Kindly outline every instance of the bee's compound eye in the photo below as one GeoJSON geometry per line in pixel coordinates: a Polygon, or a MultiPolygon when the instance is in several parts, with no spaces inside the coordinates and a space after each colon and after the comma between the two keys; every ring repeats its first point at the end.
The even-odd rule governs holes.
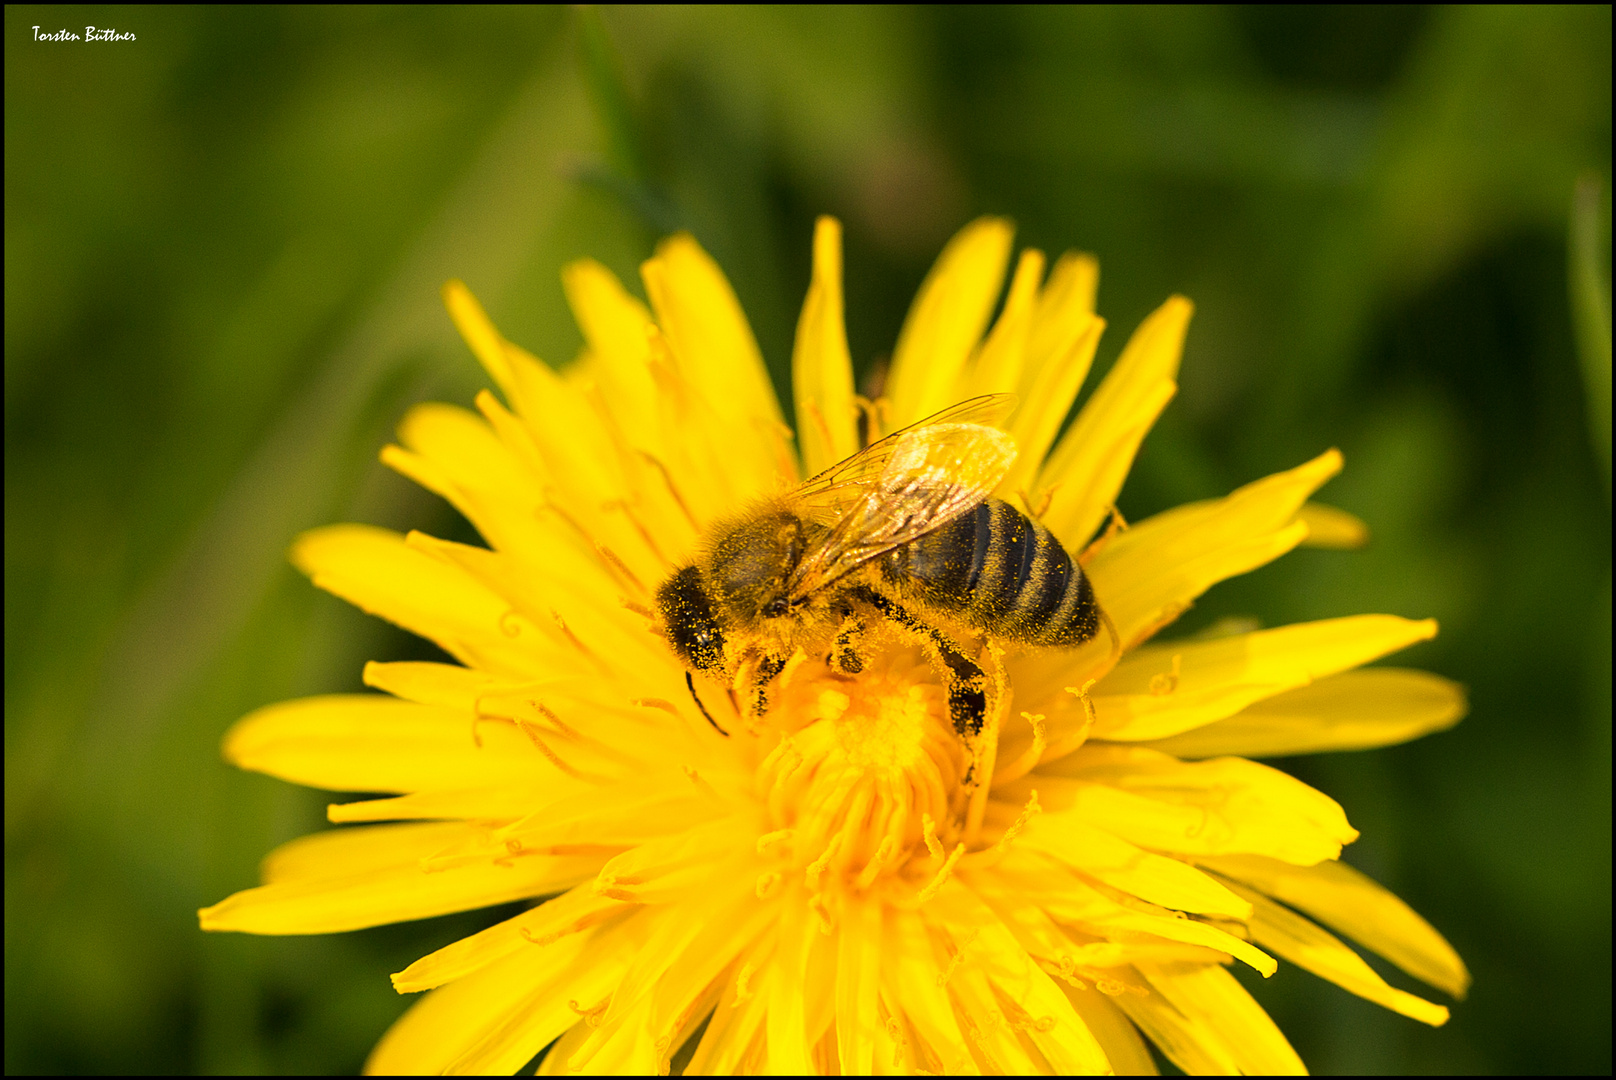
{"type": "Polygon", "coordinates": [[[660,611],[667,629],[669,643],[686,666],[698,670],[708,670],[723,666],[724,640],[698,572],[694,566],[681,569],[659,588],[657,598],[660,611]]]}

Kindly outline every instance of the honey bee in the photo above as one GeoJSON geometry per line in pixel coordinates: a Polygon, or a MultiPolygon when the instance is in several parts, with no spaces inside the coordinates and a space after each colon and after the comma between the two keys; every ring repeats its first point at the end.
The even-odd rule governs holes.
{"type": "Polygon", "coordinates": [[[796,488],[712,529],[700,557],[674,572],[656,591],[667,639],[686,669],[686,684],[704,716],[723,733],[696,693],[692,672],[713,676],[729,686],[747,684],[753,716],[768,711],[768,687],[798,648],[824,657],[831,670],[853,676],[866,666],[859,646],[873,622],[880,619],[920,645],[945,678],[951,721],[962,738],[979,735],[985,720],[988,680],[981,666],[939,623],[1034,647],[1075,647],[1095,638],[1102,616],[1085,573],[1050,532],[1005,501],[990,497],[1017,455],[1014,441],[996,426],[1017,404],[1012,394],[975,397],[874,443],[796,488]]]}

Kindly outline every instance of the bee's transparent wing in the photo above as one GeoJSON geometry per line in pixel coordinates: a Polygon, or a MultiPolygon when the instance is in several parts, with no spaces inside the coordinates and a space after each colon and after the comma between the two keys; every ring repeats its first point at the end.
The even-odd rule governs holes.
{"type": "Polygon", "coordinates": [[[829,527],[826,536],[805,554],[788,584],[788,596],[794,601],[824,587],[865,562],[940,527],[983,501],[1006,475],[1017,453],[1013,439],[995,426],[1016,406],[1015,396],[1001,393],[968,400],[877,442],[807,482],[792,498],[797,509],[806,517],[829,527]]]}

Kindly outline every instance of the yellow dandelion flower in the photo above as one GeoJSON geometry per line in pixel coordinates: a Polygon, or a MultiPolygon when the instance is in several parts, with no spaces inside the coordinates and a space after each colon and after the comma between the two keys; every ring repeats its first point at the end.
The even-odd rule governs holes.
{"type": "MultiPolygon", "coordinates": [[[[1061,430],[1102,332],[1092,259],[1022,252],[998,318],[990,322],[1013,246],[1007,222],[978,220],[952,240],[921,290],[899,339],[883,400],[857,398],[844,334],[839,225],[822,218],[794,355],[795,445],[734,292],[690,236],[671,237],[643,267],[649,310],[596,262],[568,266],[563,282],[588,344],[581,362],[559,374],[500,336],[463,285],[445,289],[450,314],[505,398],[479,394],[476,413],[441,404],[412,409],[382,460],[452,502],[483,534],[487,549],[349,524],[299,537],[292,558],[319,586],[438,644],[461,663],[370,663],[364,680],[382,694],[320,697],[269,706],[239,721],[223,744],[228,761],[305,785],[388,796],[329,807],[338,829],[289,842],[265,859],[262,883],[201,912],[203,928],[283,935],[342,931],[522,900],[538,901],[519,915],[422,958],[392,977],[400,993],[426,992],[374,1049],[371,1072],[512,1072],[553,1042],[541,1071],[658,1072],[689,1042],[688,1072],[1154,1072],[1147,1041],[1185,1072],[1299,1072],[1303,1063],[1228,967],[1237,962],[1269,975],[1283,958],[1417,1021],[1440,1025],[1448,1010],[1387,984],[1336,932],[1455,997],[1469,978],[1454,950],[1401,900],[1336,859],[1358,834],[1332,799],[1251,758],[1388,745],[1454,724],[1465,707],[1458,687],[1426,672],[1362,665],[1435,634],[1435,623],[1377,614],[1152,642],[1204,590],[1308,542],[1345,545],[1363,538],[1357,519],[1306,500],[1342,466],[1336,451],[1233,492],[1124,527],[1112,505],[1142,439],[1171,396],[1191,304],[1176,296],[1147,318],[1064,435],[1061,430]],[[1055,592],[1087,582],[1097,623],[1075,648],[1025,644],[1031,634],[979,632],[1000,623],[885,594],[834,515],[814,536],[842,528],[844,565],[820,570],[823,635],[776,636],[720,618],[725,661],[693,666],[682,613],[657,596],[695,558],[713,566],[715,523],[741,521],[882,437],[969,399],[1010,393],[1020,402],[1001,422],[973,412],[970,452],[935,471],[971,470],[1006,507],[1003,529],[1041,527],[1077,560],[1055,592]]],[[[1023,570],[1055,549],[1022,533],[1023,570]]],[[[783,549],[739,552],[770,574],[783,549]]],[[[900,435],[892,460],[928,444],[900,435]]],[[[961,487],[973,514],[987,492],[961,487]]]]}

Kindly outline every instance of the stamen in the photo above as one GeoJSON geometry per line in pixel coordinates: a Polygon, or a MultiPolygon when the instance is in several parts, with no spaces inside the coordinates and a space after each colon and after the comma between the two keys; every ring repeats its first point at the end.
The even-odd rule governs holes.
{"type": "Polygon", "coordinates": [[[789,843],[794,835],[794,830],[786,828],[763,834],[758,837],[756,843],[756,851],[759,856],[767,857],[769,848],[777,844],[789,843]]]}
{"type": "Polygon", "coordinates": [[[529,699],[529,704],[554,725],[558,734],[573,741],[578,741],[582,738],[577,731],[563,721],[551,710],[540,701],[533,699],[529,699]]]}
{"type": "Polygon", "coordinates": [[[599,1028],[602,1018],[610,1004],[611,996],[609,993],[598,1005],[588,1009],[581,1008],[576,999],[569,999],[568,1007],[577,1014],[592,1028],[599,1028]]]}
{"type": "Polygon", "coordinates": [[[965,951],[974,941],[980,931],[973,929],[959,941],[953,944],[953,950],[947,967],[937,976],[937,984],[939,988],[945,987],[947,982],[964,960],[965,951]]]}
{"type": "Polygon", "coordinates": [[[1172,656],[1170,673],[1158,673],[1152,676],[1148,689],[1153,696],[1164,697],[1173,693],[1178,687],[1181,671],[1182,654],[1176,653],[1172,656]]]}
{"type": "Polygon", "coordinates": [[[943,866],[931,881],[915,897],[916,906],[925,904],[936,895],[951,874],[956,864],[965,851],[965,844],[961,841],[948,856],[943,866]]]}
{"type": "Polygon", "coordinates": [[[1086,729],[1092,729],[1097,721],[1097,714],[1094,706],[1089,696],[1089,691],[1098,680],[1091,678],[1081,688],[1075,687],[1064,687],[1065,691],[1078,697],[1085,710],[1086,716],[1086,729]]]}
{"type": "Polygon", "coordinates": [[[755,887],[755,893],[758,899],[762,900],[767,899],[777,891],[783,877],[778,871],[769,871],[757,876],[755,887]]]}
{"type": "Polygon", "coordinates": [[[1037,961],[1040,967],[1048,973],[1061,979],[1078,990],[1086,990],[1088,985],[1075,977],[1075,959],[1069,954],[1062,953],[1055,962],[1041,958],[1037,961]]]}
{"type": "Polygon", "coordinates": [[[648,594],[648,590],[640,580],[619,556],[608,547],[602,544],[596,544],[595,549],[597,553],[610,569],[614,569],[637,591],[642,594],[648,594]]]}
{"type": "Polygon", "coordinates": [[[816,917],[819,929],[822,935],[831,936],[834,932],[834,923],[830,916],[824,894],[816,891],[809,899],[809,907],[816,917]]]}
{"type": "Polygon", "coordinates": [[[737,1008],[749,1000],[754,996],[750,986],[750,981],[755,971],[753,960],[749,957],[743,964],[736,979],[734,1000],[730,1003],[732,1008],[737,1008]]]}
{"type": "Polygon", "coordinates": [[[681,768],[689,780],[699,789],[715,798],[720,798],[719,794],[713,786],[693,767],[687,764],[682,764],[681,768]]]}
{"type": "Polygon", "coordinates": [[[890,832],[883,837],[874,854],[855,882],[856,889],[860,891],[868,890],[883,868],[891,862],[898,850],[899,845],[896,837],[890,832]]]}
{"type": "Polygon", "coordinates": [[[1024,711],[1020,714],[1033,728],[1033,741],[1030,747],[1013,762],[998,769],[992,780],[992,786],[996,787],[1019,778],[1032,770],[1039,762],[1047,746],[1047,729],[1045,723],[1046,717],[1042,714],[1035,714],[1024,711]]]}
{"type": "Polygon", "coordinates": [[[666,566],[670,568],[674,565],[662,551],[651,532],[634,512],[628,500],[615,499],[606,501],[601,504],[602,511],[618,511],[624,514],[654,556],[666,566]]]}
{"type": "Polygon", "coordinates": [[[1027,803],[1014,821],[991,847],[966,856],[966,864],[973,868],[980,868],[997,863],[1009,846],[1024,830],[1032,818],[1043,810],[1039,804],[1037,791],[1033,790],[1027,803]]]}
{"type": "Polygon", "coordinates": [[[820,890],[820,881],[831,860],[842,844],[845,834],[845,830],[840,830],[832,836],[823,853],[806,870],[806,882],[810,890],[817,894],[820,890]]]}
{"type": "Polygon", "coordinates": [[[1115,535],[1128,529],[1128,524],[1114,503],[1108,503],[1106,507],[1110,514],[1105,529],[1101,535],[1092,541],[1079,556],[1078,561],[1080,566],[1086,567],[1093,558],[1098,555],[1115,535]]]}
{"type": "Polygon", "coordinates": [[[773,436],[770,440],[775,454],[775,466],[779,476],[793,478],[794,483],[799,477],[797,462],[797,457],[792,448],[795,441],[795,431],[790,427],[782,422],[771,420],[759,420],[768,435],[773,436]]]}
{"type": "Polygon", "coordinates": [[[516,725],[551,763],[564,772],[578,779],[586,779],[585,775],[578,770],[564,762],[543,740],[538,733],[536,726],[527,721],[517,718],[510,721],[516,725]]]}
{"type": "Polygon", "coordinates": [[[936,825],[930,814],[923,812],[922,818],[923,828],[923,836],[928,850],[933,858],[941,859],[945,857],[943,849],[938,839],[936,831],[936,825]]]}
{"type": "Polygon", "coordinates": [[[576,649],[598,665],[600,661],[595,655],[576,635],[571,629],[563,616],[557,610],[552,608],[550,614],[553,620],[561,632],[576,649]]]}
{"type": "Polygon", "coordinates": [[[656,457],[648,452],[641,450],[639,454],[659,472],[670,495],[690,524],[697,532],[701,532],[701,526],[680,493],[667,467],[656,457]]]}
{"type": "Polygon", "coordinates": [[[814,427],[823,441],[824,446],[829,447],[833,445],[834,440],[827,421],[817,402],[812,400],[806,400],[799,404],[799,413],[805,414],[806,418],[810,425],[814,427]]]}

